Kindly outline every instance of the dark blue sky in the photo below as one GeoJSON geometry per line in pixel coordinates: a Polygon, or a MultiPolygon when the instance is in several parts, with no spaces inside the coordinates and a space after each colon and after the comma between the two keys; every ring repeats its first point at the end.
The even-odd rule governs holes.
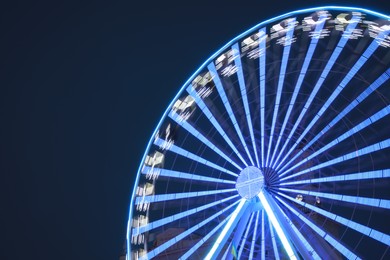
{"type": "Polygon", "coordinates": [[[70,1],[56,2],[15,1],[0,8],[0,121],[0,142],[1,238],[0,259],[118,259],[124,243],[130,196],[137,169],[149,139],[159,119],[181,85],[211,54],[236,35],[264,20],[286,12],[316,5],[347,5],[363,7],[386,13],[390,12],[390,5],[384,1],[285,1],[273,0],[264,5],[264,1],[203,1],[182,1],[70,1]]]}

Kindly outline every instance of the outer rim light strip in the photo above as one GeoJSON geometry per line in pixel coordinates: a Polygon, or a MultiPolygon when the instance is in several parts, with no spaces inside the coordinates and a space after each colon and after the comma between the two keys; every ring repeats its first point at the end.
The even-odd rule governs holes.
{"type": "Polygon", "coordinates": [[[210,208],[217,205],[237,197],[240,195],[235,195],[230,197],[220,200],[192,209],[172,215],[164,218],[147,224],[148,225],[141,226],[138,228],[133,228],[132,231],[132,236],[133,236],[149,231],[177,220],[210,208]]]}
{"type": "MultiPolygon", "coordinates": [[[[291,114],[294,105],[304,79],[309,66],[311,60],[317,45],[319,38],[317,37],[313,37],[310,44],[309,48],[306,54],[304,62],[298,79],[294,89],[293,95],[290,101],[289,105],[278,139],[272,155],[270,166],[271,165],[272,168],[276,162],[276,160],[274,163],[274,157],[278,148],[286,126],[291,114]]],[[[314,31],[317,33],[320,32],[325,24],[326,19],[326,15],[321,15],[319,19],[323,19],[322,22],[318,23],[314,31]]]]}
{"type": "Polygon", "coordinates": [[[336,249],[346,257],[346,258],[351,259],[360,259],[352,252],[332,237],[320,228],[318,227],[301,214],[299,213],[285,202],[278,197],[276,197],[282,204],[298,217],[305,223],[313,230],[327,241],[336,249]]]}
{"type": "Polygon", "coordinates": [[[354,203],[367,206],[371,206],[381,208],[390,209],[390,200],[364,197],[356,196],[342,195],[338,194],[328,193],[309,191],[296,189],[283,188],[279,188],[279,190],[303,194],[325,198],[341,201],[345,202],[354,203]]]}
{"type": "Polygon", "coordinates": [[[145,175],[146,173],[147,175],[150,171],[154,171],[158,172],[158,175],[164,177],[176,178],[200,181],[230,184],[237,184],[235,183],[237,182],[228,180],[209,177],[201,175],[192,174],[184,172],[177,171],[154,167],[154,168],[148,166],[144,166],[141,173],[145,175]]]}
{"type": "MultiPolygon", "coordinates": [[[[203,164],[208,166],[236,177],[238,177],[239,176],[235,173],[220,166],[205,159],[186,150],[173,144],[170,146],[168,150],[175,153],[183,156],[194,161],[196,161],[203,164]]],[[[157,138],[154,143],[158,146],[166,145],[166,141],[161,139],[162,138],[157,138]]]]}
{"type": "Polygon", "coordinates": [[[144,256],[140,259],[144,260],[153,258],[174,244],[178,242],[187,236],[216,218],[220,215],[234,206],[241,201],[239,200],[218,212],[206,219],[187,230],[175,237],[169,240],[163,244],[149,252],[144,256]]]}
{"type": "Polygon", "coordinates": [[[256,217],[254,229],[254,232],[252,236],[251,248],[250,249],[249,260],[252,260],[253,258],[254,249],[255,245],[256,238],[258,225],[259,215],[260,211],[257,211],[256,213],[256,217]]]}
{"type": "Polygon", "coordinates": [[[336,145],[355,134],[381,119],[389,114],[390,114],[390,105],[389,105],[363,121],[354,127],[327,144],[320,149],[315,152],[292,167],[285,171],[280,173],[280,177],[285,175],[287,173],[303,164],[317,156],[327,150],[336,145]]]}
{"type": "Polygon", "coordinates": [[[183,255],[179,258],[179,260],[183,260],[187,259],[200,247],[213,235],[230,219],[233,214],[232,212],[229,216],[222,221],[211,231],[197,243],[188,251],[183,255]]]}
{"type": "Polygon", "coordinates": [[[375,39],[381,38],[380,42],[373,40],[371,44],[370,44],[362,55],[349,71],[342,81],[327,100],[320,110],[311,121],[300,136],[297,141],[292,147],[286,155],[282,161],[284,161],[287,157],[295,148],[298,144],[310,130],[323,114],[331,104],[337,97],[341,92],[353,78],[356,74],[375,51],[379,45],[387,35],[390,31],[383,32],[382,30],[375,39]]]}
{"type": "Polygon", "coordinates": [[[247,145],[244,139],[233,111],[230,105],[230,103],[227,97],[217,71],[213,62],[211,62],[207,67],[212,76],[220,97],[230,118],[242,144],[253,166],[254,163],[250,153],[249,152],[247,145]]]}
{"type": "Polygon", "coordinates": [[[355,151],[339,157],[328,161],[317,165],[305,170],[301,171],[297,173],[280,179],[280,181],[283,181],[300,175],[320,169],[335,164],[348,160],[361,156],[374,152],[384,149],[389,148],[390,146],[390,139],[385,139],[387,140],[382,141],[355,151]]]}
{"type": "Polygon", "coordinates": [[[274,229],[269,218],[268,217],[269,226],[271,237],[274,253],[275,259],[278,260],[280,259],[278,249],[276,243],[275,235],[274,233],[274,229]]]}
{"type": "MultiPolygon", "coordinates": [[[[180,90],[173,99],[170,103],[153,132],[152,136],[149,140],[144,153],[140,164],[139,165],[137,173],[140,172],[154,139],[154,137],[161,126],[166,116],[170,110],[173,105],[182,93],[187,86],[202,70],[205,66],[219,55],[223,51],[239,39],[260,28],[271,23],[293,15],[300,14],[307,12],[312,12],[326,10],[331,10],[346,11],[344,10],[362,12],[385,19],[390,19],[390,15],[385,15],[377,12],[362,8],[342,6],[321,6],[321,7],[301,9],[280,15],[264,21],[256,25],[244,32],[234,38],[223,46],[217,51],[198,68],[187,80],[182,86],[180,90]]],[[[127,224],[127,230],[126,234],[127,244],[126,242],[127,250],[127,256],[132,252],[129,238],[129,234],[131,230],[131,221],[133,214],[133,207],[134,206],[130,205],[129,210],[129,216],[127,224]]],[[[131,197],[131,201],[134,201],[137,185],[134,185],[131,197]]],[[[138,184],[140,174],[137,174],[135,183],[138,184]]]]}
{"type": "Polygon", "coordinates": [[[239,251],[237,257],[237,259],[240,259],[242,253],[245,245],[245,243],[247,239],[248,235],[253,219],[253,218],[255,214],[256,213],[252,212],[249,222],[249,223],[245,232],[244,236],[243,236],[239,251]]]}
{"type": "Polygon", "coordinates": [[[226,235],[228,231],[232,228],[232,226],[236,219],[238,215],[242,209],[246,202],[246,200],[245,199],[241,199],[238,205],[232,214],[232,215],[222,231],[217,239],[209,252],[205,258],[205,260],[211,260],[214,256],[214,254],[220,245],[220,244],[226,235]]]}
{"type": "Polygon", "coordinates": [[[374,229],[367,226],[366,226],[332,213],[306,203],[296,200],[293,198],[282,193],[278,192],[278,194],[288,199],[305,207],[322,215],[339,223],[360,233],[364,235],[372,238],[388,246],[390,246],[390,236],[374,229]]]}
{"type": "MultiPolygon", "coordinates": [[[[317,93],[318,92],[329,73],[334,64],[345,46],[349,38],[343,37],[343,36],[354,29],[358,23],[357,19],[358,17],[354,15],[351,20],[354,21],[349,24],[343,34],[326,65],[319,78],[304,106],[290,133],[279,154],[276,161],[278,161],[283,152],[286,148],[288,144],[300,123],[307,111],[317,93]]],[[[282,164],[287,157],[287,154],[282,161],[277,165],[276,170],[282,164]]]]}
{"type": "Polygon", "coordinates": [[[241,61],[241,57],[238,43],[237,43],[232,46],[232,50],[234,51],[235,58],[234,60],[235,64],[238,69],[237,71],[237,75],[240,87],[241,94],[244,107],[248,125],[249,130],[255,155],[256,163],[257,161],[257,166],[260,167],[259,162],[256,145],[253,130],[252,120],[251,117],[247,94],[245,80],[244,81],[243,70],[241,61]]]}
{"type": "Polygon", "coordinates": [[[238,151],[235,146],[229,138],[216,119],[212,114],[204,102],[199,96],[196,91],[193,90],[192,86],[188,86],[187,88],[187,92],[189,93],[191,97],[193,97],[198,106],[202,111],[203,113],[209,120],[216,129],[221,136],[240,159],[247,167],[248,165],[247,163],[242,156],[238,151]]]}
{"type": "MultiPolygon", "coordinates": [[[[266,74],[265,70],[266,64],[266,38],[262,39],[264,40],[260,40],[259,47],[259,51],[260,53],[263,49],[263,55],[260,55],[259,62],[259,66],[260,94],[260,111],[261,133],[261,167],[265,167],[265,161],[264,157],[265,149],[264,145],[265,141],[264,139],[265,133],[265,82],[266,74]]],[[[262,28],[258,31],[260,35],[266,35],[266,28],[262,28]]]]}
{"type": "Polygon", "coordinates": [[[153,195],[141,197],[136,197],[135,201],[135,205],[137,205],[143,203],[151,203],[165,201],[180,199],[186,198],[197,197],[201,196],[212,195],[220,193],[224,193],[236,191],[236,190],[237,189],[234,188],[230,189],[217,190],[201,191],[195,192],[179,193],[165,194],[153,195]]]}
{"type": "Polygon", "coordinates": [[[289,185],[301,184],[314,183],[331,182],[342,181],[357,180],[381,178],[389,178],[390,176],[390,169],[386,169],[382,170],[370,171],[368,172],[354,173],[339,175],[328,177],[326,177],[311,179],[282,183],[278,184],[282,186],[289,185]]]}
{"type": "Polygon", "coordinates": [[[270,220],[284,247],[290,259],[297,259],[291,246],[279,223],[264,195],[262,190],[258,195],[263,206],[266,212],[268,217],[270,220]]]}
{"type": "Polygon", "coordinates": [[[180,120],[178,120],[178,114],[172,111],[169,115],[176,123],[180,125],[195,137],[206,145],[212,150],[214,151],[231,164],[241,171],[243,169],[233,161],[215,145],[209,140],[204,136],[190,124],[186,121],[180,120]]]}
{"type": "Polygon", "coordinates": [[[378,88],[388,80],[390,76],[390,69],[389,69],[385,72],[376,80],[363,92],[353,101],[340,113],[325,127],[320,131],[318,133],[313,139],[288,162],[279,170],[281,172],[287,167],[312,145],[324,134],[332,127],[337,123],[346,115],[351,111],[363,101],[378,88]]]}

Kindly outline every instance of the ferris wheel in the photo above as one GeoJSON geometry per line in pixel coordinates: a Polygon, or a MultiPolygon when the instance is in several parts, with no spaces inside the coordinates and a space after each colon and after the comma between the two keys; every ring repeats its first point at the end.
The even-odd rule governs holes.
{"type": "Polygon", "coordinates": [[[127,235],[127,259],[280,259],[385,259],[390,257],[390,59],[390,17],[364,9],[339,7],[322,7],[292,12],[263,22],[233,39],[206,61],[187,81],[164,113],[148,145],[139,168],[131,201],[127,235]]]}

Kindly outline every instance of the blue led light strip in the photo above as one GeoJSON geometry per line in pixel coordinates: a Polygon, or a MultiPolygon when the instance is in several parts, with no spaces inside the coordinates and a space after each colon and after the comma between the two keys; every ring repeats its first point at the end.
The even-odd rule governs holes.
{"type": "MultiPolygon", "coordinates": [[[[313,37],[310,44],[303,63],[299,77],[295,86],[293,94],[291,99],[289,105],[278,139],[275,148],[273,149],[273,153],[270,164],[273,168],[274,161],[274,157],[278,148],[286,126],[289,119],[297,97],[304,79],[309,66],[311,60],[320,37],[313,37]]],[[[322,30],[326,20],[327,16],[326,14],[323,14],[319,17],[320,21],[316,26],[314,32],[318,33],[322,30]]]]}
{"type": "Polygon", "coordinates": [[[343,181],[358,180],[382,178],[389,178],[390,176],[390,169],[386,169],[382,170],[379,170],[364,172],[339,175],[327,177],[323,177],[319,178],[302,180],[298,181],[286,182],[280,183],[281,186],[291,185],[302,184],[315,183],[332,182],[343,181]]]}
{"type": "Polygon", "coordinates": [[[278,171],[281,172],[287,167],[318,140],[322,136],[350,112],[362,102],[371,94],[375,91],[390,78],[390,69],[385,72],[376,80],[363,92],[345,108],[326,126],[320,131],[319,131],[317,135],[288,162],[278,171]]]}
{"type": "Polygon", "coordinates": [[[304,202],[299,201],[291,197],[286,195],[279,192],[278,193],[278,194],[288,199],[305,207],[322,215],[354,230],[364,235],[372,238],[388,246],[390,246],[390,236],[381,232],[364,225],[358,223],[335,214],[319,208],[304,202]]]}
{"type": "Polygon", "coordinates": [[[211,182],[218,183],[234,184],[237,182],[233,181],[227,180],[209,177],[204,176],[200,175],[192,174],[184,172],[177,171],[154,167],[144,166],[141,171],[142,174],[147,174],[151,172],[157,172],[159,176],[166,177],[183,179],[199,181],[211,182]]]}
{"type": "Polygon", "coordinates": [[[386,140],[379,142],[369,146],[363,148],[347,154],[336,158],[322,163],[296,173],[285,177],[280,179],[281,182],[288,179],[304,174],[310,172],[329,166],[355,158],[361,156],[378,151],[384,149],[389,148],[390,146],[390,139],[386,139],[386,140]]]}
{"type": "Polygon", "coordinates": [[[255,222],[254,231],[252,237],[251,247],[250,249],[249,260],[252,260],[253,258],[254,249],[255,245],[256,238],[258,225],[259,215],[259,211],[257,211],[256,214],[256,218],[255,222]]]}
{"type": "Polygon", "coordinates": [[[241,171],[243,167],[241,167],[234,162],[231,158],[224,153],[215,145],[190,124],[186,121],[184,120],[180,120],[180,118],[178,114],[173,111],[172,110],[169,114],[169,118],[170,116],[176,123],[180,125],[186,130],[199,140],[210,148],[231,164],[241,171]]]}
{"type": "MultiPolygon", "coordinates": [[[[269,143],[267,151],[266,162],[265,166],[268,167],[269,165],[270,153],[272,145],[272,143],[274,135],[276,119],[278,115],[279,106],[284,83],[285,75],[286,72],[289,55],[292,43],[291,42],[286,44],[283,51],[283,55],[282,60],[279,76],[278,86],[277,91],[273,116],[271,128],[270,132],[270,136],[269,143]]],[[[291,18],[288,24],[288,30],[285,37],[286,37],[286,41],[292,41],[295,26],[296,18],[291,18]]]]}
{"type": "Polygon", "coordinates": [[[372,41],[372,42],[354,65],[347,74],[342,81],[327,100],[320,110],[310,122],[298,139],[285,156],[281,163],[287,158],[287,156],[293,152],[295,148],[301,141],[314,125],[320,118],[331,104],[337,97],[341,92],[347,85],[365,63],[371,56],[375,51],[379,45],[383,40],[384,37],[388,35],[389,31],[383,31],[379,33],[376,39],[372,41]],[[377,39],[382,39],[378,42],[377,39]]]}
{"type": "Polygon", "coordinates": [[[265,260],[265,234],[264,230],[265,232],[264,219],[264,210],[260,211],[262,212],[262,216],[261,229],[261,260],[265,260]]]}
{"type": "Polygon", "coordinates": [[[326,198],[350,203],[363,205],[366,206],[371,206],[379,208],[390,209],[390,200],[364,197],[356,196],[343,195],[339,194],[327,193],[311,191],[302,190],[298,189],[280,188],[278,189],[280,190],[313,196],[317,196],[322,198],[326,198]]]}
{"type": "MultiPolygon", "coordinates": [[[[259,61],[259,74],[260,86],[260,111],[261,133],[261,166],[264,167],[265,165],[265,161],[264,157],[265,149],[264,145],[265,141],[264,139],[265,133],[265,89],[266,69],[265,71],[266,63],[266,38],[262,39],[264,40],[260,40],[259,47],[260,56],[259,61]]],[[[259,30],[259,34],[262,35],[266,35],[266,30],[267,29],[263,28],[259,30]]]]}
{"type": "Polygon", "coordinates": [[[243,237],[241,243],[238,254],[237,255],[237,259],[241,259],[241,257],[245,244],[245,243],[247,240],[248,234],[254,217],[255,213],[253,212],[252,212],[249,222],[243,237]]]}
{"type": "MultiPolygon", "coordinates": [[[[235,173],[222,167],[211,162],[205,159],[186,150],[173,144],[171,145],[170,145],[168,150],[192,160],[213,168],[231,175],[236,177],[239,176],[235,173]]],[[[160,138],[156,138],[154,144],[158,146],[167,146],[166,141],[160,138]]]]}
{"type": "Polygon", "coordinates": [[[132,236],[136,236],[137,235],[154,229],[164,225],[168,224],[177,220],[191,215],[196,213],[210,208],[230,200],[239,196],[240,195],[235,195],[230,197],[216,201],[189,210],[175,214],[153,222],[146,224],[148,225],[141,226],[138,228],[133,228],[132,231],[132,236]]]}
{"type": "Polygon", "coordinates": [[[254,166],[254,162],[249,151],[246,143],[244,139],[233,111],[231,107],[223,87],[217,71],[213,62],[212,62],[208,65],[208,69],[212,76],[220,97],[231,120],[235,129],[244,148],[252,164],[254,166]]]}
{"type": "Polygon", "coordinates": [[[343,245],[336,240],[330,235],[309,220],[290,206],[278,197],[276,197],[283,205],[298,217],[305,223],[321,237],[323,238],[336,249],[348,259],[360,259],[352,252],[343,245]]]}
{"type": "MultiPolygon", "coordinates": [[[[225,212],[243,200],[238,200],[238,201],[230,205],[224,209],[216,213],[199,223],[190,228],[173,238],[149,252],[139,259],[143,260],[150,259],[156,256],[174,244],[178,242],[198,229],[205,225],[225,212]]],[[[230,216],[229,220],[232,218],[230,216]]]]}
{"type": "Polygon", "coordinates": [[[135,205],[137,205],[141,203],[153,203],[157,202],[173,200],[187,198],[197,197],[201,196],[212,195],[222,193],[226,193],[236,191],[235,187],[234,189],[213,190],[205,191],[191,192],[181,193],[161,194],[155,195],[151,195],[140,197],[136,197],[135,200],[135,205]]]}
{"type": "Polygon", "coordinates": [[[278,250],[276,243],[275,235],[274,233],[274,229],[269,218],[268,219],[268,220],[270,232],[272,243],[274,254],[275,260],[279,260],[280,258],[278,250]]]}
{"type": "Polygon", "coordinates": [[[255,155],[256,162],[258,167],[260,166],[258,157],[256,144],[254,135],[252,122],[248,100],[245,81],[244,79],[240,52],[238,43],[237,43],[232,46],[232,47],[235,57],[234,61],[237,68],[237,74],[240,87],[241,94],[244,107],[248,125],[249,130],[255,155]]]}
{"type": "Polygon", "coordinates": [[[374,123],[386,116],[390,114],[390,105],[389,105],[368,118],[349,130],[324,146],[320,149],[316,151],[306,158],[301,160],[300,161],[300,162],[296,164],[287,170],[283,172],[280,172],[280,177],[284,176],[287,173],[298,167],[303,164],[306,163],[320,154],[343,141],[348,138],[374,123]]]}
{"type": "Polygon", "coordinates": [[[212,114],[204,102],[197,93],[192,87],[193,86],[187,86],[187,91],[190,95],[195,101],[198,106],[202,111],[203,113],[209,120],[221,136],[226,142],[229,146],[239,158],[247,167],[249,165],[248,164],[244,159],[240,153],[238,151],[226,133],[216,119],[212,114]]]}
{"type": "Polygon", "coordinates": [[[347,42],[349,37],[343,37],[347,34],[350,34],[351,31],[353,31],[358,23],[359,18],[356,15],[351,18],[352,21],[347,27],[341,38],[338,43],[325,67],[321,74],[321,75],[317,82],[312,91],[301,112],[284,144],[276,159],[276,170],[284,160],[279,163],[279,159],[283,152],[286,148],[288,144],[300,123],[305,114],[323,83],[328,75],[335,62],[339,56],[347,42]]]}

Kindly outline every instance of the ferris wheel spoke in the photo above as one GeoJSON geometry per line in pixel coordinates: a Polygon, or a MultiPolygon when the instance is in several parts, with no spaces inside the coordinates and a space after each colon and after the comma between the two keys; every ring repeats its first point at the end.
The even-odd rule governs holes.
{"type": "Polygon", "coordinates": [[[241,257],[243,250],[245,246],[245,241],[246,243],[247,239],[250,229],[255,213],[256,212],[252,212],[251,215],[250,219],[247,226],[246,230],[243,237],[241,241],[240,247],[237,255],[237,259],[241,259],[241,257]]]}
{"type": "Polygon", "coordinates": [[[343,217],[322,209],[301,201],[299,201],[291,197],[284,194],[278,192],[278,194],[284,197],[309,209],[322,215],[354,230],[364,235],[372,238],[388,246],[390,246],[390,236],[374,229],[351,220],[349,220],[343,217]]]}
{"type": "Polygon", "coordinates": [[[367,206],[370,206],[378,208],[390,209],[390,200],[364,197],[356,196],[352,196],[339,194],[329,193],[311,191],[296,189],[283,188],[279,188],[279,190],[297,193],[299,194],[303,194],[320,197],[321,198],[325,198],[340,201],[367,206]]]}
{"type": "MultiPolygon", "coordinates": [[[[239,176],[235,173],[220,166],[205,159],[186,150],[173,144],[170,144],[168,150],[170,151],[183,156],[187,158],[205,165],[218,170],[222,172],[224,172],[235,177],[239,176]]],[[[158,146],[167,146],[166,141],[160,138],[156,138],[154,144],[158,146]]]]}
{"type": "Polygon", "coordinates": [[[280,103],[281,96],[284,83],[287,66],[288,61],[291,47],[293,36],[296,20],[296,18],[292,18],[288,23],[288,29],[286,35],[286,42],[284,47],[282,59],[279,76],[277,91],[274,109],[273,113],[272,126],[271,124],[269,143],[267,150],[267,153],[265,166],[268,167],[269,165],[270,154],[272,146],[272,143],[274,135],[276,120],[277,120],[280,103]]]}
{"type": "Polygon", "coordinates": [[[239,170],[242,170],[242,167],[241,167],[234,162],[231,158],[224,153],[214,144],[185,120],[180,120],[180,118],[178,114],[173,111],[169,112],[169,117],[173,119],[175,122],[181,126],[199,140],[206,145],[212,150],[214,151],[227,161],[234,166],[239,170]]]}
{"type": "Polygon", "coordinates": [[[281,184],[278,185],[283,186],[300,184],[317,183],[332,182],[345,181],[362,180],[369,179],[373,179],[390,178],[390,169],[385,169],[383,170],[378,170],[365,172],[355,173],[345,174],[327,177],[316,178],[297,181],[279,183],[281,184]]]}
{"type": "Polygon", "coordinates": [[[376,50],[386,36],[388,35],[389,31],[384,31],[379,34],[372,42],[366,50],[350,70],[348,74],[344,78],[343,80],[333,92],[319,111],[311,121],[300,136],[297,141],[291,148],[287,153],[281,163],[286,159],[289,154],[294,151],[295,147],[297,146],[318,120],[319,120],[326,110],[353,78],[360,69],[376,50]]]}
{"type": "Polygon", "coordinates": [[[283,182],[285,180],[299,176],[303,174],[305,174],[326,167],[355,158],[361,156],[385,149],[390,147],[390,139],[386,139],[386,140],[373,144],[355,151],[341,156],[336,158],[319,164],[291,175],[289,175],[280,179],[280,182],[283,182]]]}
{"type": "Polygon", "coordinates": [[[274,252],[274,258],[277,260],[281,259],[280,258],[278,250],[276,243],[275,235],[274,233],[274,229],[269,218],[268,219],[268,224],[270,231],[271,238],[273,250],[274,252]]]}
{"type": "Polygon", "coordinates": [[[232,48],[235,56],[234,61],[237,68],[237,74],[240,87],[241,95],[247,120],[249,130],[252,142],[254,152],[256,161],[258,167],[260,166],[257,152],[257,148],[254,135],[252,122],[248,100],[245,81],[244,78],[243,74],[243,70],[241,60],[241,56],[238,43],[237,43],[232,46],[232,48]]]}
{"type": "Polygon", "coordinates": [[[256,214],[256,218],[255,222],[253,235],[252,238],[251,246],[249,256],[249,260],[253,259],[254,248],[255,246],[257,231],[258,226],[259,214],[260,211],[257,211],[256,214]]]}
{"type": "MultiPolygon", "coordinates": [[[[266,37],[262,37],[259,43],[259,51],[260,55],[259,60],[259,69],[260,91],[260,117],[261,127],[260,125],[261,131],[261,167],[265,167],[265,158],[264,160],[265,152],[265,146],[264,148],[265,140],[264,141],[265,133],[265,89],[266,69],[265,71],[266,63],[266,37]]],[[[266,35],[266,30],[267,29],[263,28],[258,31],[261,36],[266,35]]]]}
{"type": "Polygon", "coordinates": [[[245,165],[248,166],[248,164],[239,152],[226,133],[216,119],[212,114],[204,102],[200,97],[195,90],[193,90],[192,86],[188,86],[190,87],[187,87],[187,91],[194,99],[199,108],[201,109],[203,113],[209,120],[218,132],[234,152],[245,165]]]}
{"type": "Polygon", "coordinates": [[[165,250],[181,240],[208,223],[215,219],[223,213],[227,211],[231,208],[237,204],[241,203],[242,200],[239,200],[225,208],[199,223],[193,226],[180,234],[154,249],[141,258],[139,259],[149,259],[153,258],[165,250]]]}
{"type": "Polygon", "coordinates": [[[230,196],[230,197],[215,201],[189,210],[172,215],[165,218],[161,219],[155,221],[139,227],[135,228],[132,229],[132,235],[135,236],[149,231],[155,229],[159,227],[173,222],[183,218],[199,212],[210,208],[216,206],[220,204],[238,197],[238,195],[233,195],[235,196],[230,196]]]}
{"type": "Polygon", "coordinates": [[[300,156],[304,152],[310,147],[321,137],[330,129],[356,107],[370,95],[374,92],[383,84],[390,78],[390,69],[388,69],[375,81],[366,89],[342,111],[325,127],[320,131],[319,131],[317,135],[288,162],[279,170],[281,172],[300,156]]]}
{"type": "Polygon", "coordinates": [[[299,218],[306,224],[321,237],[324,239],[331,245],[348,259],[360,259],[359,257],[352,252],[342,244],[335,239],[329,234],[325,231],[316,225],[294,209],[281,199],[278,197],[275,198],[279,201],[288,209],[299,218]]]}
{"type": "Polygon", "coordinates": [[[171,170],[160,168],[152,167],[148,166],[144,166],[141,171],[141,173],[146,175],[155,174],[162,177],[176,178],[181,179],[199,181],[210,182],[219,183],[230,184],[234,184],[237,182],[228,180],[210,177],[189,173],[178,171],[171,170]]]}
{"type": "Polygon", "coordinates": [[[261,230],[261,259],[264,260],[265,260],[265,232],[264,215],[264,210],[261,211],[262,215],[261,230]]]}
{"type": "Polygon", "coordinates": [[[346,30],[339,41],[337,46],[334,50],[323,71],[312,91],[301,112],[288,136],[285,141],[285,142],[276,159],[276,170],[280,165],[285,160],[286,156],[284,158],[280,163],[279,160],[290,141],[300,123],[309,107],[314,99],[316,95],[329,73],[334,64],[348,41],[349,37],[344,37],[345,34],[350,34],[350,32],[354,30],[358,22],[359,16],[353,15],[352,22],[348,25],[346,30]]]}
{"type": "Polygon", "coordinates": [[[238,222],[240,216],[245,210],[248,205],[247,200],[245,199],[241,199],[238,204],[232,215],[224,227],[217,239],[214,243],[211,249],[207,255],[206,254],[205,260],[210,260],[215,258],[219,253],[221,249],[221,248],[233,230],[236,226],[238,222]]]}
{"type": "Polygon", "coordinates": [[[143,203],[151,203],[162,202],[172,200],[180,199],[197,197],[216,194],[225,193],[236,191],[235,187],[232,189],[213,190],[203,191],[191,192],[181,193],[161,194],[155,195],[151,195],[139,197],[136,197],[135,201],[135,205],[137,205],[143,203]]]}
{"type": "MultiPolygon", "coordinates": [[[[274,163],[274,158],[277,153],[278,148],[286,126],[291,114],[292,110],[294,106],[304,79],[306,75],[310,62],[311,61],[318,42],[320,37],[313,37],[310,44],[303,63],[299,77],[295,86],[293,94],[291,99],[289,105],[287,112],[282,125],[281,130],[279,135],[271,158],[270,167],[274,167],[275,161],[274,163]]],[[[327,15],[323,14],[319,17],[322,21],[317,24],[314,33],[317,34],[323,29],[327,15]]]]}
{"type": "Polygon", "coordinates": [[[349,130],[318,150],[306,158],[302,160],[279,175],[281,177],[303,164],[306,163],[325,151],[329,149],[355,134],[381,119],[384,117],[388,116],[390,113],[390,104],[365,120],[349,130]]]}
{"type": "Polygon", "coordinates": [[[212,76],[220,97],[231,120],[235,129],[244,148],[253,166],[254,162],[244,139],[238,123],[235,116],[225,92],[222,84],[217,71],[213,62],[208,65],[208,69],[212,76]]]}

